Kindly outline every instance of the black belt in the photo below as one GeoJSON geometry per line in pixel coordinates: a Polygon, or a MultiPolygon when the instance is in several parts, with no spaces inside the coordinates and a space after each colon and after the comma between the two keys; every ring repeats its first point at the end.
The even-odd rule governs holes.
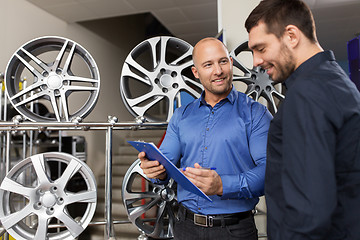
{"type": "Polygon", "coordinates": [[[204,227],[223,226],[227,226],[232,225],[237,223],[241,220],[249,217],[253,215],[252,211],[241,212],[232,214],[209,215],[205,215],[197,214],[186,208],[181,204],[180,203],[180,207],[179,211],[183,211],[185,215],[185,218],[189,219],[193,221],[195,225],[203,226],[204,227]]]}

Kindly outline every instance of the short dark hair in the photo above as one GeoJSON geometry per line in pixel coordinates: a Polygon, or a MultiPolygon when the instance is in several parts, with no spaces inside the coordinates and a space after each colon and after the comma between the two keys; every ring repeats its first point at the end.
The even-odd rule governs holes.
{"type": "Polygon", "coordinates": [[[316,29],[315,24],[312,13],[308,6],[304,2],[300,0],[262,0],[254,10],[250,14],[247,19],[245,23],[245,27],[249,33],[251,29],[259,24],[259,22],[264,22],[267,28],[268,33],[274,34],[277,38],[281,38],[283,36],[286,26],[290,25],[294,25],[299,28],[308,39],[313,42],[317,42],[316,33],[316,29]]]}

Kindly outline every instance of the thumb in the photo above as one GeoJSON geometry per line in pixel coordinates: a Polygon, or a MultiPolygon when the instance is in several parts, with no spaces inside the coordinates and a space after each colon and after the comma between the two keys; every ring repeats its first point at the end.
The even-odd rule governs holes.
{"type": "Polygon", "coordinates": [[[203,168],[197,163],[195,163],[194,166],[196,168],[203,168]]]}

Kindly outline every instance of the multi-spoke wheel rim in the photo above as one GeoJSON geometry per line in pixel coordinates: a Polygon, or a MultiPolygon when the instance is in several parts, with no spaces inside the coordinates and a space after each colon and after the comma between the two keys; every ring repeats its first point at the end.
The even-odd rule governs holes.
{"type": "Polygon", "coordinates": [[[6,176],[0,186],[0,219],[3,226],[11,235],[17,239],[47,239],[52,240],[69,239],[75,239],[87,226],[91,220],[94,214],[96,206],[96,185],[95,178],[90,168],[83,162],[68,154],[54,152],[35,155],[24,160],[15,165],[6,176]],[[50,166],[55,166],[60,165],[63,170],[59,176],[51,172],[50,166]],[[66,227],[59,229],[49,229],[49,223],[60,223],[66,227]],[[84,183],[82,188],[74,190],[74,186],[80,182],[84,183]],[[81,211],[74,214],[73,209],[82,209],[81,211]]]}
{"type": "Polygon", "coordinates": [[[122,195],[123,203],[127,212],[129,220],[140,229],[148,236],[159,239],[166,239],[173,238],[173,228],[176,217],[176,209],[178,208],[176,194],[174,190],[175,188],[174,181],[172,180],[166,185],[158,185],[151,182],[149,178],[147,178],[140,167],[140,160],[138,159],[131,165],[126,174],[122,186],[122,195]],[[139,179],[144,179],[148,184],[150,190],[144,191],[135,187],[136,183],[139,183],[139,179]],[[155,211],[156,216],[153,215],[155,211]]]}
{"type": "Polygon", "coordinates": [[[281,88],[281,84],[278,84],[273,81],[266,72],[265,70],[259,67],[254,67],[251,69],[245,66],[238,58],[239,54],[243,52],[248,52],[252,54],[252,51],[248,47],[248,41],[245,41],[238,46],[232,51],[230,52],[230,56],[234,59],[233,64],[236,70],[240,74],[234,73],[233,81],[240,81],[246,84],[247,88],[245,92],[248,96],[251,96],[256,102],[262,97],[267,101],[269,110],[273,115],[277,110],[277,106],[278,102],[283,100],[286,97],[278,91],[275,87],[276,84],[278,88],[281,88]]]}
{"type": "Polygon", "coordinates": [[[163,37],[155,37],[144,41],[137,45],[128,55],[123,66],[120,83],[120,92],[123,100],[129,112],[136,116],[144,116],[148,121],[170,120],[175,108],[179,107],[191,100],[199,97],[203,88],[199,81],[194,78],[191,71],[191,66],[193,65],[192,56],[192,46],[179,38],[161,36],[163,37]]]}
{"type": "Polygon", "coordinates": [[[100,83],[100,78],[98,69],[94,60],[88,52],[79,44],[69,39],[53,36],[49,37],[43,37],[32,40],[20,47],[12,56],[6,68],[5,77],[6,91],[12,105],[25,117],[33,121],[69,121],[74,117],[86,117],[94,107],[98,98],[100,83]],[[47,106],[52,114],[51,116],[43,116],[36,113],[31,105],[35,102],[40,102],[47,106]]]}

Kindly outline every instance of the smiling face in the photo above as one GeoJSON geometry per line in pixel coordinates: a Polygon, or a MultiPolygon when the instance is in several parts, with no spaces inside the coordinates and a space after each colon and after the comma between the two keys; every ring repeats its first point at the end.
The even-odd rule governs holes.
{"type": "Polygon", "coordinates": [[[214,102],[216,103],[227,96],[230,92],[232,87],[233,72],[232,67],[232,58],[229,57],[229,54],[226,48],[219,40],[208,38],[200,41],[194,48],[193,56],[194,66],[192,69],[193,73],[196,78],[199,78],[204,88],[205,94],[205,100],[209,103],[214,102]]]}
{"type": "Polygon", "coordinates": [[[266,70],[269,76],[276,82],[282,82],[286,80],[294,71],[296,67],[296,63],[293,54],[287,44],[284,36],[279,39],[274,34],[268,33],[266,26],[263,22],[259,22],[259,24],[252,28],[249,33],[249,40],[248,44],[250,49],[252,49],[254,61],[253,59],[254,66],[259,66],[266,70]]]}

